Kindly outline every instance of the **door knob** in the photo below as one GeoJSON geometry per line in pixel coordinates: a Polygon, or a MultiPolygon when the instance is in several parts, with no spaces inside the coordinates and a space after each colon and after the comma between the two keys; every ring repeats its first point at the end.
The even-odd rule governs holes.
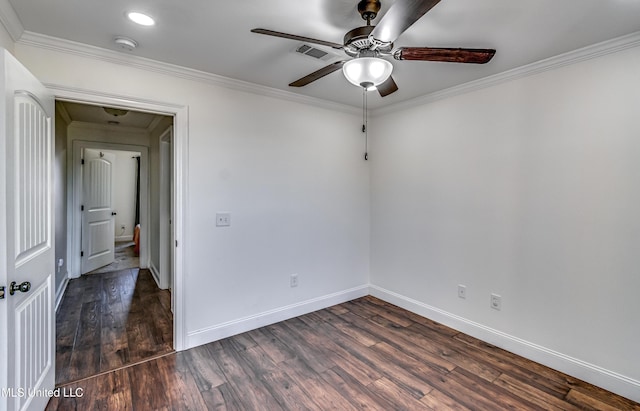
{"type": "Polygon", "coordinates": [[[17,291],[24,292],[28,292],[29,291],[31,287],[31,283],[27,281],[24,282],[20,284],[18,284],[14,281],[10,283],[9,291],[10,295],[15,295],[13,294],[17,291]]]}

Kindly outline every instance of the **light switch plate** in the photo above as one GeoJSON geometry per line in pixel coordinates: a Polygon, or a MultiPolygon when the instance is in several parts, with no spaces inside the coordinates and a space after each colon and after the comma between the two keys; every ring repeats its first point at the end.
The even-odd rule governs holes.
{"type": "Polygon", "coordinates": [[[231,225],[231,220],[230,213],[216,213],[216,226],[219,227],[226,227],[231,225]]]}

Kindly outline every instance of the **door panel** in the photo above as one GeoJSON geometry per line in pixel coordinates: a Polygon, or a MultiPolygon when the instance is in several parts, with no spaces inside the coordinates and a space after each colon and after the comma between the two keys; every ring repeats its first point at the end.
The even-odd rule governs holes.
{"type": "Polygon", "coordinates": [[[30,93],[18,92],[15,97],[15,122],[16,132],[14,136],[16,184],[15,189],[18,194],[15,198],[15,238],[16,266],[21,265],[38,254],[50,248],[50,233],[46,231],[49,226],[50,211],[47,199],[50,194],[46,189],[50,176],[48,171],[51,166],[49,159],[51,149],[47,141],[47,130],[50,120],[38,101],[30,93]]]}
{"type": "Polygon", "coordinates": [[[11,283],[29,282],[31,286],[11,293],[5,289],[5,298],[0,301],[0,359],[3,365],[0,369],[0,386],[7,391],[0,398],[0,410],[38,410],[44,408],[49,398],[43,393],[54,388],[54,293],[52,285],[54,272],[53,205],[53,135],[53,99],[42,85],[6,51],[0,49],[0,60],[3,68],[0,86],[0,191],[0,285],[9,288],[11,283]]]}
{"type": "Polygon", "coordinates": [[[113,181],[112,177],[115,154],[92,149],[84,149],[83,188],[84,209],[83,222],[83,245],[82,274],[89,272],[106,265],[111,264],[114,260],[114,240],[115,242],[113,207],[113,181]]]}

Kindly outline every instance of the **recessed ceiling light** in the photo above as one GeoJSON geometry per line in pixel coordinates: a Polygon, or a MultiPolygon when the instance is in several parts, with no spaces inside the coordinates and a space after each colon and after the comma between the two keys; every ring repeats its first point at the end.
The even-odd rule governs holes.
{"type": "Polygon", "coordinates": [[[138,24],[145,26],[151,26],[155,25],[155,22],[153,18],[145,14],[138,12],[130,12],[126,15],[130,20],[138,24]]]}

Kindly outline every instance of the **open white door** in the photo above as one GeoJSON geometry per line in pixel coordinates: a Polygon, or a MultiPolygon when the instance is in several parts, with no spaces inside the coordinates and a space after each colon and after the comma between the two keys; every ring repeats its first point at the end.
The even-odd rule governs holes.
{"type": "Polygon", "coordinates": [[[53,278],[54,274],[53,195],[53,123],[54,101],[45,88],[6,50],[0,48],[0,66],[2,70],[0,81],[0,286],[5,287],[0,293],[0,400],[0,410],[42,410],[49,400],[48,390],[54,389],[55,342],[53,278]]]}
{"type": "Polygon", "coordinates": [[[83,182],[82,263],[81,273],[83,274],[112,263],[114,259],[114,248],[115,244],[113,198],[113,165],[115,161],[115,154],[93,149],[84,149],[83,158],[83,182]]]}

